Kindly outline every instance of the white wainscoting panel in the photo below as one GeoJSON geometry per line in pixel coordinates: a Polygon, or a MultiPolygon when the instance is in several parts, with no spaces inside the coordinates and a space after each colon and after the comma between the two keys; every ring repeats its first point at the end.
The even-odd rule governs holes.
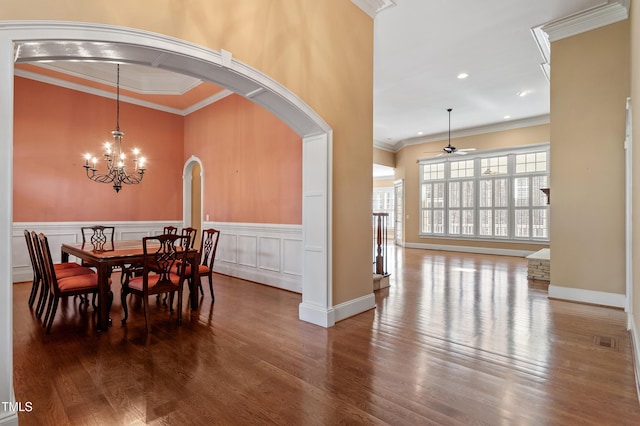
{"type": "MultiPolygon", "coordinates": [[[[221,233],[213,271],[228,275],[300,293],[302,292],[302,225],[288,225],[205,222],[202,227],[219,229],[221,233]]],[[[30,281],[33,276],[23,231],[26,229],[44,233],[48,236],[54,261],[59,262],[61,257],[60,246],[64,243],[82,242],[81,227],[94,225],[95,223],[78,222],[42,223],[14,222],[12,233],[12,276],[14,282],[30,281]]],[[[164,226],[182,227],[182,222],[177,221],[167,222],[155,221],[151,222],[101,222],[100,225],[116,227],[114,240],[132,240],[161,233],[164,226]]],[[[69,260],[75,261],[73,257],[69,260]]]]}
{"type": "MultiPolygon", "coordinates": [[[[47,235],[54,262],[60,262],[61,254],[60,248],[63,243],[71,243],[82,242],[81,226],[94,226],[97,223],[79,222],[14,222],[12,229],[12,250],[13,254],[12,265],[12,276],[13,282],[29,281],[33,279],[33,274],[24,236],[24,229],[47,235]]],[[[100,225],[115,227],[114,240],[135,240],[147,236],[157,235],[162,233],[164,226],[182,227],[182,221],[152,221],[150,222],[99,222],[100,225]]],[[[76,261],[72,256],[71,261],[76,261]]]]}
{"type": "Polygon", "coordinates": [[[216,222],[207,222],[202,226],[221,230],[221,234],[214,265],[214,271],[220,273],[299,293],[302,293],[302,225],[263,224],[216,222]]]}
{"type": "Polygon", "coordinates": [[[238,245],[237,250],[238,264],[244,266],[253,268],[257,268],[258,263],[257,260],[257,254],[258,238],[256,235],[252,235],[238,234],[237,239],[238,245]]]}

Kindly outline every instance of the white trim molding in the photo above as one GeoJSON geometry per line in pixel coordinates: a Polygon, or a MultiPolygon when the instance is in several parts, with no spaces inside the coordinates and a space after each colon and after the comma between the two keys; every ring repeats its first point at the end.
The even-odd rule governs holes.
{"type": "Polygon", "coordinates": [[[551,298],[583,303],[619,308],[624,308],[626,304],[626,298],[624,294],[612,293],[589,290],[576,288],[562,287],[554,285],[550,285],[548,289],[548,297],[551,298]]]}
{"type": "Polygon", "coordinates": [[[375,19],[376,15],[383,10],[389,7],[396,6],[395,0],[351,0],[354,4],[362,10],[373,19],[375,19]]]}
{"type": "Polygon", "coordinates": [[[302,225],[296,225],[214,222],[204,222],[203,227],[221,230],[214,266],[215,272],[236,277],[255,282],[298,293],[302,293],[302,258],[303,252],[302,225]]]}
{"type": "MultiPolygon", "coordinates": [[[[527,250],[501,249],[484,247],[462,246],[439,244],[433,244],[415,243],[405,242],[403,247],[408,248],[412,248],[430,250],[448,251],[470,253],[493,255],[499,255],[519,257],[525,257],[531,254],[535,253],[535,251],[527,250]]],[[[531,243],[528,240],[527,243],[531,243]]]]}
{"type": "Polygon", "coordinates": [[[372,309],[376,308],[375,300],[375,296],[373,293],[366,295],[334,306],[335,318],[335,322],[340,321],[372,309]]]}
{"type": "Polygon", "coordinates": [[[0,412],[0,426],[18,426],[18,417],[17,412],[0,412]]]}
{"type": "MultiPolygon", "coordinates": [[[[127,103],[132,104],[181,116],[185,116],[205,107],[221,100],[233,94],[231,90],[223,89],[215,94],[196,103],[184,109],[179,109],[123,95],[120,96],[120,101],[127,103]]],[[[15,69],[16,76],[48,84],[93,95],[111,99],[116,99],[116,94],[111,92],[72,82],[20,69],[15,69]]]]}
{"type": "Polygon", "coordinates": [[[635,378],[636,385],[636,389],[639,401],[640,401],[640,342],[638,334],[638,331],[635,327],[635,322],[633,314],[628,314],[627,317],[628,328],[631,336],[632,350],[635,378]]]}
{"type": "Polygon", "coordinates": [[[560,40],[611,24],[627,19],[629,15],[630,0],[611,0],[606,3],[566,17],[548,23],[542,26],[542,30],[548,34],[550,42],[560,40]]]}

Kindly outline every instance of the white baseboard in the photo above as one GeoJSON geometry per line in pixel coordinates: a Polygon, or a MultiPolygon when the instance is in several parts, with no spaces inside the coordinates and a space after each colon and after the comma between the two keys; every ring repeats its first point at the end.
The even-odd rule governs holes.
{"type": "Polygon", "coordinates": [[[472,253],[494,255],[500,255],[520,257],[525,257],[535,252],[530,250],[524,250],[502,249],[482,247],[461,246],[441,244],[405,243],[402,247],[409,248],[448,251],[472,253]]]}
{"type": "Polygon", "coordinates": [[[640,341],[637,334],[638,330],[636,328],[633,314],[627,314],[627,318],[628,328],[631,336],[632,350],[634,370],[635,375],[636,389],[639,402],[640,402],[640,341]]]}
{"type": "Polygon", "coordinates": [[[602,291],[586,290],[579,288],[561,287],[553,285],[549,285],[549,297],[555,299],[569,300],[573,302],[588,303],[594,305],[610,306],[614,308],[624,308],[626,305],[626,297],[624,294],[612,293],[606,293],[602,291]]]}
{"type": "Polygon", "coordinates": [[[16,412],[0,412],[0,426],[18,426],[18,416],[16,412]]]}
{"type": "Polygon", "coordinates": [[[626,305],[626,296],[623,294],[602,292],[598,291],[588,290],[573,288],[562,287],[550,285],[548,289],[548,293],[549,297],[559,299],[577,302],[620,308],[624,308],[626,305]]]}
{"type": "Polygon", "coordinates": [[[335,313],[334,309],[328,309],[302,302],[299,306],[299,319],[307,322],[327,328],[331,327],[335,325],[335,313]]]}
{"type": "Polygon", "coordinates": [[[369,310],[375,308],[375,295],[373,293],[342,303],[338,305],[334,306],[335,314],[335,320],[340,321],[345,319],[356,315],[369,310]]]}

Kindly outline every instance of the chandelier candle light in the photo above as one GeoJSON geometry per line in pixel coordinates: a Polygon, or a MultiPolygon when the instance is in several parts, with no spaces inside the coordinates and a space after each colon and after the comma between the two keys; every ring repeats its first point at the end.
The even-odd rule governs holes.
{"type": "Polygon", "coordinates": [[[107,165],[107,169],[106,173],[95,173],[98,171],[96,167],[97,159],[89,153],[85,155],[85,163],[84,167],[88,178],[95,182],[104,183],[113,183],[113,187],[118,193],[124,184],[137,184],[141,182],[146,171],[145,164],[145,158],[140,155],[140,151],[136,148],[133,149],[133,172],[127,172],[125,163],[126,155],[122,146],[122,141],[124,134],[120,129],[119,122],[120,98],[119,93],[120,71],[120,64],[117,64],[116,102],[116,129],[111,132],[114,140],[113,144],[107,141],[104,146],[105,150],[104,157],[107,165]]]}

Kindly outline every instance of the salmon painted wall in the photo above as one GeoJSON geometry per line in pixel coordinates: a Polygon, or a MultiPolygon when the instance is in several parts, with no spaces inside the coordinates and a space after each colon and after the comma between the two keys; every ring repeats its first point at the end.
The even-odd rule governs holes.
{"type": "Polygon", "coordinates": [[[203,212],[211,221],[230,222],[294,224],[302,224],[302,142],[300,137],[276,117],[259,106],[237,95],[232,95],[193,113],[185,118],[185,159],[194,154],[203,161],[204,192],[203,212]]]}
{"type": "MultiPolygon", "coordinates": [[[[100,158],[103,141],[112,141],[111,132],[115,127],[116,100],[96,96],[23,78],[15,77],[13,220],[17,222],[96,221],[180,220],[182,215],[183,117],[121,102],[120,125],[125,134],[124,145],[126,149],[140,148],[148,161],[148,172],[140,185],[126,186],[117,194],[111,185],[94,183],[85,177],[83,154],[89,152],[100,158]]],[[[104,160],[99,163],[104,171],[104,160]]]]}

